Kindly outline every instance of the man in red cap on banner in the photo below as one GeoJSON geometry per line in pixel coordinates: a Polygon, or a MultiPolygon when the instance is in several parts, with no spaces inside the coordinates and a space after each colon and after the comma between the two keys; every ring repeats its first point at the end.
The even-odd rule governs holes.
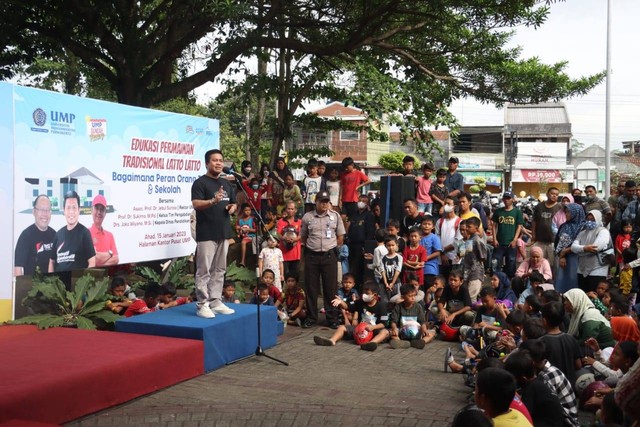
{"type": "Polygon", "coordinates": [[[90,231],[96,254],[96,267],[113,265],[117,265],[119,261],[118,253],[113,234],[103,229],[103,222],[106,216],[107,210],[107,201],[103,195],[99,194],[94,197],[92,204],[92,210],[93,224],[90,229],[90,231]]]}

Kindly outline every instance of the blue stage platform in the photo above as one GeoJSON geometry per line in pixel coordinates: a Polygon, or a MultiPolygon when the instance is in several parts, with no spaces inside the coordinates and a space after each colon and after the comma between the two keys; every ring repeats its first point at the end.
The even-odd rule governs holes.
{"type": "MultiPolygon", "coordinates": [[[[217,315],[212,319],[204,319],[196,316],[196,305],[193,303],[164,310],[124,319],[116,322],[116,331],[122,332],[180,338],[196,339],[204,342],[204,370],[208,372],[223,366],[229,362],[254,354],[257,347],[257,314],[256,305],[248,304],[227,304],[236,311],[231,315],[217,315]]],[[[277,319],[276,307],[270,306],[260,306],[261,322],[261,343],[263,349],[271,348],[277,344],[277,335],[282,333],[281,323],[277,319]]]]}

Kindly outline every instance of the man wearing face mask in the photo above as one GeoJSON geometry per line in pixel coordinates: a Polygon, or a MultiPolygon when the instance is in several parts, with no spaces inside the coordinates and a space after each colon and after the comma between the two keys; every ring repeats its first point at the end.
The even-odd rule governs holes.
{"type": "Polygon", "coordinates": [[[585,193],[586,195],[584,207],[587,214],[593,210],[597,210],[603,213],[603,222],[606,227],[611,220],[612,214],[609,204],[605,201],[597,197],[596,187],[592,185],[585,186],[585,193]]]}
{"type": "Polygon", "coordinates": [[[456,215],[455,210],[455,199],[448,195],[445,199],[445,205],[443,206],[444,216],[436,222],[436,232],[440,237],[443,250],[440,267],[440,273],[448,278],[453,262],[457,258],[455,242],[462,239],[459,228],[461,218],[456,215]]]}
{"type": "Polygon", "coordinates": [[[349,250],[349,262],[350,272],[354,275],[357,286],[361,286],[363,282],[364,266],[364,251],[365,241],[370,240],[374,240],[375,226],[375,220],[373,214],[369,208],[369,197],[366,195],[360,195],[357,204],[358,211],[352,217],[348,219],[345,225],[349,250]]]}

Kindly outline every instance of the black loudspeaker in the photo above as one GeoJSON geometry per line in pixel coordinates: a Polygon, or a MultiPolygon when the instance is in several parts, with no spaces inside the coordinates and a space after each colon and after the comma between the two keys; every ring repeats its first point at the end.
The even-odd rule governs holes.
{"type": "Polygon", "coordinates": [[[380,180],[380,193],[381,219],[385,227],[387,221],[390,219],[402,220],[404,216],[403,208],[404,200],[411,198],[415,199],[415,176],[382,176],[380,180]]]}

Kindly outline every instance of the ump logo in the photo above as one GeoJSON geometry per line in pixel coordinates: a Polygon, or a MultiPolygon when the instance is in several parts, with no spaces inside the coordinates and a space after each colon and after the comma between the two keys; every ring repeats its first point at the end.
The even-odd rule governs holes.
{"type": "Polygon", "coordinates": [[[42,109],[41,108],[37,108],[33,113],[33,120],[36,125],[41,127],[45,125],[47,118],[46,112],[42,109]]]}
{"type": "Polygon", "coordinates": [[[38,108],[33,111],[32,116],[34,123],[37,127],[31,127],[31,131],[37,132],[48,133],[50,129],[43,128],[47,121],[47,114],[42,108],[38,108]]]}

